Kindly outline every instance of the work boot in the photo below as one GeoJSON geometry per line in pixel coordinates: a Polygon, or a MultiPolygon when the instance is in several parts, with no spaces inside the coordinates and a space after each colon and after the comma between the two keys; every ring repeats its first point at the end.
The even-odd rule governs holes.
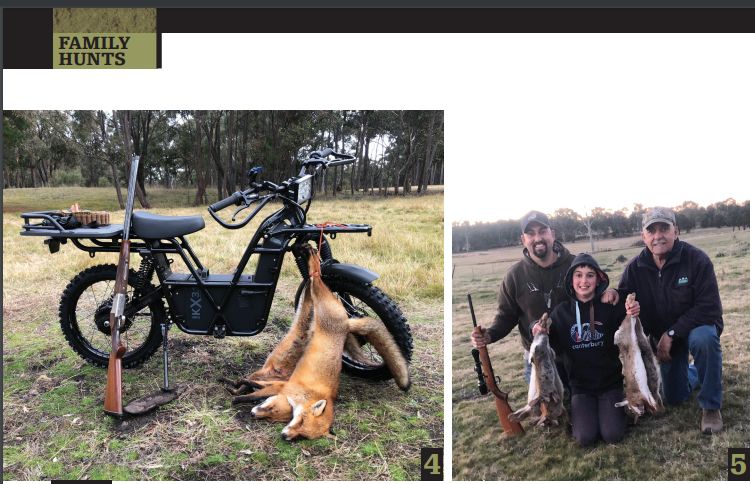
{"type": "Polygon", "coordinates": [[[706,434],[711,434],[716,433],[721,431],[723,427],[722,417],[719,409],[703,409],[703,413],[702,417],[701,428],[702,432],[706,434]]]}

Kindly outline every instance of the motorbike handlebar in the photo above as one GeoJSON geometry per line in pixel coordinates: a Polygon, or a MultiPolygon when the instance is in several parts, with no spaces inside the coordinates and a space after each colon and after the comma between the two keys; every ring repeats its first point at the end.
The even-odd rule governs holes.
{"type": "Polygon", "coordinates": [[[335,154],[333,155],[340,159],[330,162],[326,165],[330,167],[346,165],[353,163],[356,159],[355,157],[350,155],[335,154]]]}
{"type": "Polygon", "coordinates": [[[245,198],[243,192],[237,191],[228,197],[213,204],[209,206],[210,210],[214,212],[220,211],[229,206],[234,205],[241,205],[245,198]]]}
{"type": "Polygon", "coordinates": [[[330,148],[328,148],[318,151],[314,151],[309,154],[309,158],[311,159],[316,158],[326,158],[332,154],[337,155],[334,151],[334,150],[330,148]]]}
{"type": "Polygon", "coordinates": [[[302,162],[302,167],[313,165],[319,165],[325,168],[333,166],[339,166],[353,163],[357,159],[353,156],[348,154],[338,153],[330,148],[323,149],[325,150],[311,152],[308,159],[302,162]],[[336,160],[330,161],[326,159],[329,155],[337,159],[336,160]]]}

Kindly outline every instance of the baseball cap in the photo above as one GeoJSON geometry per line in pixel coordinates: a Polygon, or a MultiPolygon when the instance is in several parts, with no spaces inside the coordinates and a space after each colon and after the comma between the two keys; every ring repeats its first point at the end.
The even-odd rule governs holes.
{"type": "Polygon", "coordinates": [[[671,209],[663,207],[655,207],[647,210],[643,216],[642,222],[643,230],[647,229],[647,227],[654,223],[661,222],[672,225],[676,225],[675,217],[674,213],[671,209]]]}
{"type": "Polygon", "coordinates": [[[521,220],[521,230],[523,234],[526,231],[527,227],[530,223],[535,222],[543,225],[548,228],[551,228],[550,223],[548,217],[544,213],[537,211],[531,211],[524,216],[521,220]]]}

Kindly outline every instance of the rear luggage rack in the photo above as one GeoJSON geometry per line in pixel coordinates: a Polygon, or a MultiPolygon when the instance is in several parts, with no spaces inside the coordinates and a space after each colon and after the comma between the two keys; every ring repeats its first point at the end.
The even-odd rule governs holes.
{"type": "Polygon", "coordinates": [[[123,228],[122,224],[115,224],[83,226],[76,228],[65,227],[73,214],[59,211],[42,211],[40,212],[28,212],[21,215],[25,222],[22,227],[21,235],[28,236],[45,236],[54,238],[89,239],[98,239],[121,238],[123,228]]]}

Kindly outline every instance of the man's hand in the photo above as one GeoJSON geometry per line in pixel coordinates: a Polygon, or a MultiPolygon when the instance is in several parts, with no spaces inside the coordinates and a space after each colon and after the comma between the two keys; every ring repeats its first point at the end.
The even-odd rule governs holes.
{"type": "Polygon", "coordinates": [[[664,333],[659,342],[657,348],[657,357],[659,361],[663,362],[667,362],[671,361],[671,357],[670,352],[673,340],[668,334],[664,333]]]}
{"type": "Polygon", "coordinates": [[[485,328],[479,327],[479,330],[473,330],[471,336],[471,340],[472,344],[475,348],[480,349],[487,345],[491,343],[491,338],[489,334],[485,328]]]}
{"type": "Polygon", "coordinates": [[[532,327],[532,333],[533,337],[538,335],[539,334],[548,334],[548,332],[539,322],[532,327]]]}
{"type": "Polygon", "coordinates": [[[605,304],[616,305],[620,299],[618,291],[615,289],[609,288],[601,295],[601,302],[605,304]]]}
{"type": "Polygon", "coordinates": [[[625,303],[626,313],[628,316],[633,317],[637,317],[640,313],[640,307],[639,302],[635,300],[631,306],[625,303]]]}

